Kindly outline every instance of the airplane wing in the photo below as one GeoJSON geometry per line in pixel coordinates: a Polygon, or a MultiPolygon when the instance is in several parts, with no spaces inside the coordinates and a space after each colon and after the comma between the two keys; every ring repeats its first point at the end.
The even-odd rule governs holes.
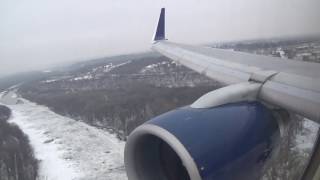
{"type": "MultiPolygon", "coordinates": [[[[228,86],[210,92],[202,96],[192,104],[166,113],[156,117],[136,128],[128,138],[125,149],[125,165],[129,180],[170,179],[209,180],[214,179],[259,179],[265,170],[274,158],[278,158],[275,151],[279,145],[285,120],[291,118],[286,115],[293,113],[298,114],[320,123],[320,64],[255,55],[245,53],[206,47],[200,47],[180,44],[168,41],[165,36],[165,10],[162,9],[155,35],[153,40],[152,49],[175,61],[209,77],[220,81],[228,86]],[[286,111],[274,111],[280,109],[286,111]]],[[[317,144],[309,164],[302,179],[320,179],[315,176],[318,172],[320,152],[319,138],[317,144]]]]}
{"type": "Polygon", "coordinates": [[[297,114],[301,115],[319,123],[320,121],[320,64],[316,63],[306,62],[256,55],[228,50],[219,49],[208,47],[200,47],[180,44],[168,41],[165,37],[165,10],[162,9],[155,35],[153,40],[152,49],[173,60],[211,78],[219,81],[227,85],[245,82],[252,82],[261,84],[257,98],[263,101],[297,114]]]}

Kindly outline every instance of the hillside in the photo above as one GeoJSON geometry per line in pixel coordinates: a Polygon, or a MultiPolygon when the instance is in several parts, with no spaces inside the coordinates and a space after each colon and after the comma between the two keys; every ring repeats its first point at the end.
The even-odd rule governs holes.
{"type": "Polygon", "coordinates": [[[115,130],[119,137],[124,138],[136,127],[140,124],[155,116],[180,106],[184,106],[191,103],[203,94],[219,87],[219,84],[205,77],[171,61],[164,57],[153,54],[146,54],[145,56],[141,55],[139,57],[123,58],[123,56],[110,58],[103,60],[96,60],[96,63],[92,62],[77,64],[71,70],[41,81],[36,81],[22,85],[19,89],[19,93],[25,98],[43,105],[47,106],[55,112],[76,119],[81,120],[91,125],[115,130]]]}

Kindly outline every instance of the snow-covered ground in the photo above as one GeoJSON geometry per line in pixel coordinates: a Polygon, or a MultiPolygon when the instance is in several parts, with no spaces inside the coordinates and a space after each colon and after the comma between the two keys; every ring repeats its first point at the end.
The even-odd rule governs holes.
{"type": "Polygon", "coordinates": [[[109,72],[114,69],[118,67],[123,66],[132,62],[133,61],[129,61],[115,65],[112,63],[106,64],[108,65],[103,66],[104,70],[104,72],[109,72]]]}
{"type": "Polygon", "coordinates": [[[163,61],[158,63],[152,64],[151,64],[147,66],[142,69],[141,69],[140,73],[159,73],[161,67],[163,68],[167,68],[173,66],[181,66],[181,64],[180,64],[175,61],[163,61]]]}
{"type": "Polygon", "coordinates": [[[295,145],[292,149],[300,152],[300,154],[307,156],[312,150],[317,137],[317,133],[319,129],[319,124],[305,118],[306,119],[303,119],[302,129],[298,132],[297,133],[295,139],[295,145]]]}
{"type": "Polygon", "coordinates": [[[18,125],[29,138],[31,144],[34,149],[36,158],[40,160],[39,179],[43,180],[122,180],[127,179],[125,173],[123,161],[123,156],[124,142],[119,141],[116,137],[108,132],[96,128],[75,120],[61,116],[51,111],[46,107],[38,105],[21,98],[20,101],[7,101],[11,98],[19,98],[14,93],[0,94],[0,102],[6,105],[12,109],[13,115],[10,122],[18,125]],[[11,102],[19,102],[17,105],[11,102]]]}
{"type": "MultiPolygon", "coordinates": [[[[0,102],[5,104],[13,110],[13,116],[9,122],[17,124],[22,130],[29,137],[31,144],[34,149],[36,158],[40,161],[39,180],[123,180],[127,179],[124,168],[123,157],[124,142],[119,141],[115,136],[106,131],[98,129],[81,122],[55,114],[46,107],[38,105],[27,100],[20,98],[12,89],[10,92],[0,93],[0,102]]],[[[295,145],[291,148],[307,159],[314,145],[319,125],[311,121],[304,119],[302,125],[301,130],[295,134],[295,145]]]]}

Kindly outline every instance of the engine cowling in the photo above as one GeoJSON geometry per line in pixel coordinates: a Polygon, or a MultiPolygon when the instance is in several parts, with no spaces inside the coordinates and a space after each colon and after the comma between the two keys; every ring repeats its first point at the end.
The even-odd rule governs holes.
{"type": "Polygon", "coordinates": [[[125,151],[125,166],[129,180],[228,180],[250,180],[260,178],[262,172],[271,161],[274,156],[280,135],[278,124],[271,111],[261,103],[257,102],[240,102],[211,108],[196,109],[189,106],[172,111],[159,116],[147,122],[134,130],[130,135],[126,144],[125,151]]]}

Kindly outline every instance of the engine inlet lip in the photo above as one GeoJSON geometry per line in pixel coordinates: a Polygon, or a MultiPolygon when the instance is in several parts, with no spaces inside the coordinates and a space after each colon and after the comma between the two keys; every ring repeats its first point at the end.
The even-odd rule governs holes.
{"type": "Polygon", "coordinates": [[[134,180],[138,180],[139,178],[137,174],[134,170],[134,159],[133,150],[135,147],[136,143],[142,136],[149,135],[153,135],[159,138],[165,142],[174,150],[181,160],[186,169],[191,180],[202,180],[196,164],[194,160],[190,154],[183,145],[176,137],[166,130],[158,126],[151,124],[143,124],[134,130],[130,135],[126,144],[125,149],[125,154],[124,158],[126,169],[128,176],[130,176],[130,179],[134,180]]]}

